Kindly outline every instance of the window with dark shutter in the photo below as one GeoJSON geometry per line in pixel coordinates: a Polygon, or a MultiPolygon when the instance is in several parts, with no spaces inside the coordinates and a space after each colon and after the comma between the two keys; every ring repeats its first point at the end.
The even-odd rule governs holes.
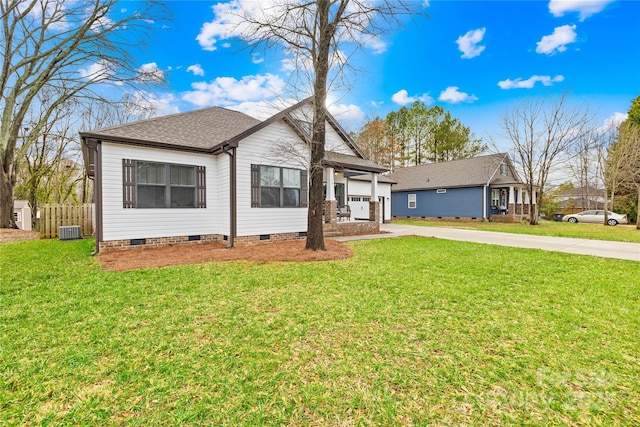
{"type": "Polygon", "coordinates": [[[281,208],[304,207],[308,207],[308,176],[307,171],[296,169],[262,165],[251,165],[251,207],[272,208],[281,208]]]}
{"type": "Polygon", "coordinates": [[[206,208],[206,168],[202,166],[185,165],[123,159],[123,208],[206,208]]]}
{"type": "Polygon", "coordinates": [[[135,161],[130,159],[122,159],[123,179],[123,208],[135,208],[135,161]]]}

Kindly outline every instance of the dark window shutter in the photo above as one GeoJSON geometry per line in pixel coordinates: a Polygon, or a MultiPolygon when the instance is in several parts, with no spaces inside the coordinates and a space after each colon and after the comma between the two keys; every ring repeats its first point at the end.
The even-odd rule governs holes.
{"type": "Polygon", "coordinates": [[[196,206],[198,208],[206,208],[206,167],[202,166],[197,166],[197,180],[196,193],[197,197],[196,206]]]}
{"type": "Polygon", "coordinates": [[[135,208],[135,161],[131,159],[122,159],[123,171],[123,208],[135,208]]]}
{"type": "Polygon", "coordinates": [[[301,181],[300,198],[300,206],[303,207],[308,207],[308,173],[305,169],[301,172],[300,183],[301,181]]]}
{"type": "Polygon", "coordinates": [[[259,165],[252,164],[251,167],[251,207],[260,207],[260,169],[259,165]]]}

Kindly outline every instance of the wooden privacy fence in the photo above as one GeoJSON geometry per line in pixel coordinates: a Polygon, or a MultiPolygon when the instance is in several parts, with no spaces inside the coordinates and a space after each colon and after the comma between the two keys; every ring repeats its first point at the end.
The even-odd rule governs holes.
{"type": "Polygon", "coordinates": [[[76,225],[80,227],[80,231],[83,236],[94,234],[94,204],[84,204],[82,205],[44,205],[40,207],[40,233],[42,238],[57,238],[59,235],[59,227],[64,226],[76,225]]]}

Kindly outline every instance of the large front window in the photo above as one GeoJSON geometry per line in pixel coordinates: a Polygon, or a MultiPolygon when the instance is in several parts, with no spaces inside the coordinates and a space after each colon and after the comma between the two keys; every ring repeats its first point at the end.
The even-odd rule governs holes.
{"type": "Polygon", "coordinates": [[[192,166],[136,161],[136,207],[141,208],[189,208],[196,207],[196,167],[192,166]]]}
{"type": "Polygon", "coordinates": [[[259,192],[259,202],[253,205],[261,207],[298,207],[302,206],[301,199],[301,194],[303,187],[303,179],[306,180],[306,175],[302,170],[262,165],[258,167],[259,175],[259,192]]]}

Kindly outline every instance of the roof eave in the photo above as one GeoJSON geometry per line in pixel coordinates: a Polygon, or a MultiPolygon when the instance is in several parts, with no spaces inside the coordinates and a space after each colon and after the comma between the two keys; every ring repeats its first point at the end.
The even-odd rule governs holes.
{"type": "Polygon", "coordinates": [[[102,142],[104,141],[114,143],[141,146],[152,148],[159,148],[190,152],[205,153],[211,152],[211,149],[205,148],[164,143],[155,141],[113,136],[89,132],[80,132],[80,138],[90,138],[102,142]]]}

